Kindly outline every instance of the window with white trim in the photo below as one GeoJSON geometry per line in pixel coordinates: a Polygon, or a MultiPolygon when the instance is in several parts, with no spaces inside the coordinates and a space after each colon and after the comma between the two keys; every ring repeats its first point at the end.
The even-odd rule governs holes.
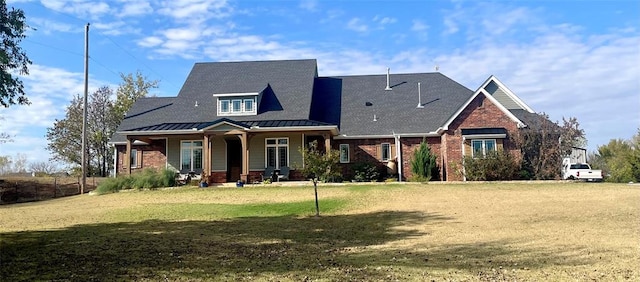
{"type": "Polygon", "coordinates": [[[253,99],[244,99],[243,102],[244,108],[244,112],[254,112],[254,106],[253,99]]]}
{"type": "Polygon", "coordinates": [[[137,149],[131,149],[130,154],[130,167],[133,168],[137,168],[137,161],[138,157],[137,156],[138,154],[137,149]]]}
{"type": "Polygon", "coordinates": [[[389,161],[391,158],[391,147],[390,143],[382,143],[381,146],[381,161],[389,161]]]}
{"type": "Polygon", "coordinates": [[[349,144],[340,144],[340,163],[349,163],[350,161],[349,148],[349,144]]]}
{"type": "Polygon", "coordinates": [[[240,115],[257,115],[256,104],[256,97],[249,97],[245,96],[241,97],[226,97],[217,97],[217,102],[218,108],[217,112],[219,116],[240,115]]]}
{"type": "Polygon", "coordinates": [[[496,140],[494,139],[478,139],[474,140],[471,140],[472,156],[474,158],[482,158],[486,157],[488,153],[497,151],[496,150],[496,140]]]}
{"type": "Polygon", "coordinates": [[[219,113],[229,113],[230,111],[230,100],[222,100],[222,98],[219,102],[219,113]]]}
{"type": "Polygon", "coordinates": [[[276,169],[280,169],[281,167],[288,166],[289,162],[289,145],[288,138],[266,138],[265,141],[265,155],[266,153],[265,161],[266,159],[265,167],[273,167],[276,169]]]}
{"type": "Polygon", "coordinates": [[[203,161],[203,141],[181,141],[181,170],[196,171],[202,169],[203,161]]]}
{"type": "Polygon", "coordinates": [[[234,113],[241,113],[242,111],[242,100],[238,99],[235,99],[231,101],[232,105],[232,109],[231,112],[234,113]]]}

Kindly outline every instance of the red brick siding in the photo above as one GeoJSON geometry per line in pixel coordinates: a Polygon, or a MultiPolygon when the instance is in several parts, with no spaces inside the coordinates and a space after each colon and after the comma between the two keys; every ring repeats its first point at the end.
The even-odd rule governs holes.
{"type": "Polygon", "coordinates": [[[353,173],[352,166],[357,163],[363,162],[376,164],[381,172],[386,173],[386,162],[379,161],[378,152],[378,147],[383,143],[388,143],[392,145],[392,156],[396,155],[395,146],[395,138],[382,138],[380,139],[347,139],[335,140],[331,143],[334,150],[339,150],[340,144],[348,144],[350,152],[350,162],[341,164],[343,179],[348,180],[353,178],[353,173]]]}
{"type": "Polygon", "coordinates": [[[217,171],[215,172],[211,172],[208,178],[209,183],[225,183],[227,179],[227,172],[221,171],[223,172],[217,171]]]}
{"type": "MultiPolygon", "coordinates": [[[[411,166],[411,161],[413,157],[415,152],[419,147],[424,138],[418,137],[414,137],[410,138],[401,138],[402,158],[402,167],[403,181],[412,177],[411,166]]],[[[436,155],[436,164],[441,167],[442,159],[440,140],[440,137],[431,137],[425,139],[430,149],[431,153],[436,155]]],[[[440,175],[439,179],[442,179],[442,176],[440,175]]],[[[442,172],[442,170],[440,167],[440,171],[442,172]]]]}
{"type": "MultiPolygon", "coordinates": [[[[137,161],[142,165],[131,169],[132,173],[143,170],[145,168],[154,168],[159,170],[166,168],[167,159],[166,156],[166,140],[161,139],[159,140],[153,140],[151,144],[147,145],[138,145],[132,146],[132,149],[137,149],[140,153],[141,160],[137,161]]],[[[116,145],[117,155],[117,174],[126,174],[126,169],[124,166],[124,161],[126,146],[124,145],[116,145]]]]}
{"type": "Polygon", "coordinates": [[[516,122],[512,120],[494,104],[492,103],[482,95],[478,95],[462,112],[451,124],[448,131],[442,137],[442,147],[446,152],[444,159],[446,166],[446,180],[462,180],[462,160],[463,158],[461,129],[476,128],[487,128],[491,127],[500,128],[504,128],[508,131],[507,138],[503,140],[504,149],[519,157],[520,155],[519,151],[509,138],[513,134],[518,130],[516,122]]]}

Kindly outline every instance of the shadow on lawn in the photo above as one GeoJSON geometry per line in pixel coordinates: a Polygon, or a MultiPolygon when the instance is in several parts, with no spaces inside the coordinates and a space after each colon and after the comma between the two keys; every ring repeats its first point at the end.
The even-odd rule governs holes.
{"type": "MultiPolygon", "coordinates": [[[[479,266],[446,259],[458,255],[472,255],[483,259],[500,256],[515,252],[503,247],[504,242],[497,242],[486,245],[465,245],[422,251],[381,249],[374,246],[429,235],[410,228],[416,224],[423,226],[453,220],[438,214],[389,211],[364,214],[327,216],[319,218],[301,218],[286,216],[237,218],[218,221],[186,221],[182,222],[150,221],[131,223],[80,225],[60,230],[5,233],[0,234],[0,281],[36,280],[162,280],[226,280],[277,277],[276,280],[297,280],[325,278],[332,280],[369,280],[406,279],[400,267],[455,268],[476,273],[479,266]]],[[[547,264],[577,263],[564,261],[559,257],[544,253],[547,264]]],[[[529,261],[518,261],[522,265],[529,261]]]]}

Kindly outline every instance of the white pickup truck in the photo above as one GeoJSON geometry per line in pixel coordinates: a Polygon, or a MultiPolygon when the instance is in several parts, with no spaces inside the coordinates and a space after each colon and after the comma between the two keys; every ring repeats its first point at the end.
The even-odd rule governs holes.
{"type": "Polygon", "coordinates": [[[568,180],[582,180],[589,181],[598,182],[603,180],[602,171],[600,170],[592,170],[589,164],[585,163],[572,163],[568,157],[563,160],[562,175],[563,179],[568,180]]]}

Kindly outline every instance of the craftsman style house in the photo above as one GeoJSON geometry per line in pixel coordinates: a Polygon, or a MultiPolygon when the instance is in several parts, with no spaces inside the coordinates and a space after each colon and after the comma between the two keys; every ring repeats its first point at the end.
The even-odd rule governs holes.
{"type": "Polygon", "coordinates": [[[492,75],[474,92],[440,73],[387,74],[332,77],[318,76],[316,60],[272,61],[196,63],[177,97],[152,97],[139,99],[133,106],[110,141],[117,151],[115,162],[117,174],[126,174],[149,167],[173,169],[183,174],[191,172],[199,175],[204,172],[211,182],[259,181],[267,167],[277,170],[290,169],[289,180],[304,179],[298,170],[303,166],[300,148],[316,140],[321,150],[331,149],[339,150],[345,180],[352,176],[351,166],[359,162],[371,162],[381,167],[388,167],[390,173],[402,180],[411,176],[410,161],[415,150],[423,140],[427,141],[438,162],[441,180],[462,180],[461,167],[463,156],[481,157],[490,151],[502,149],[519,152],[508,137],[538,115],[492,75]]]}

